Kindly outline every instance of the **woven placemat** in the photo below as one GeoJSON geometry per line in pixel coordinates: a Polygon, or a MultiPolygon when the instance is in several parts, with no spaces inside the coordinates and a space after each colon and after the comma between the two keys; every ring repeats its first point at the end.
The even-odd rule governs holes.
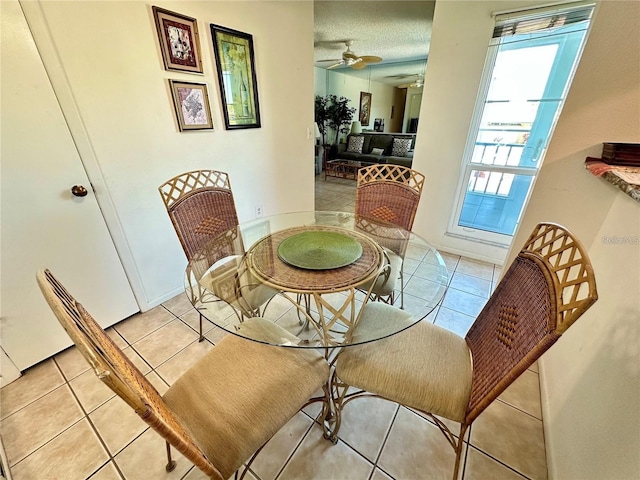
{"type": "Polygon", "coordinates": [[[309,293],[319,293],[342,290],[348,288],[357,286],[367,280],[379,270],[383,261],[383,255],[381,247],[365,235],[342,228],[326,226],[315,225],[311,226],[295,227],[272,233],[255,243],[247,252],[248,265],[251,272],[272,287],[289,291],[309,293]],[[323,270],[314,270],[295,267],[282,260],[278,254],[280,244],[288,238],[303,232],[318,232],[320,231],[336,232],[354,239],[362,248],[362,254],[354,261],[342,267],[323,270]]]}
{"type": "Polygon", "coordinates": [[[279,258],[289,264],[299,268],[314,270],[327,270],[342,267],[353,263],[362,255],[363,249],[359,242],[352,237],[335,231],[306,231],[291,236],[282,241],[278,247],[278,254],[279,258]]]}

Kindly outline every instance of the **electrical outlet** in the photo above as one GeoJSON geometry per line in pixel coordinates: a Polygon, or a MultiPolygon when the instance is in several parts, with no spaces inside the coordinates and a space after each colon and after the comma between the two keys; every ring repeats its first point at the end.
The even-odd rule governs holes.
{"type": "Polygon", "coordinates": [[[262,217],[264,212],[264,208],[263,205],[257,205],[255,208],[255,216],[256,218],[260,218],[262,217]]]}

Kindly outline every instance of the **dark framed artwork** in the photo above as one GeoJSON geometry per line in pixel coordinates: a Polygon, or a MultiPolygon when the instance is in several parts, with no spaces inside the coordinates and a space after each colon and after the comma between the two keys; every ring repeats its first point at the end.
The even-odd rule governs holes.
{"type": "Polygon", "coordinates": [[[371,105],[372,94],[367,92],[361,92],[360,97],[359,120],[363,126],[368,126],[370,121],[371,105]]]}
{"type": "Polygon", "coordinates": [[[180,131],[194,130],[213,129],[213,125],[212,121],[206,84],[169,80],[177,120],[180,131]]]}
{"type": "Polygon", "coordinates": [[[252,35],[216,25],[211,24],[211,31],[220,88],[221,99],[226,129],[234,129],[257,128],[261,127],[256,76],[255,71],[253,41],[252,35]]]}
{"type": "Polygon", "coordinates": [[[179,71],[195,73],[203,73],[200,44],[196,19],[154,6],[152,8],[164,64],[166,70],[179,71]]]}

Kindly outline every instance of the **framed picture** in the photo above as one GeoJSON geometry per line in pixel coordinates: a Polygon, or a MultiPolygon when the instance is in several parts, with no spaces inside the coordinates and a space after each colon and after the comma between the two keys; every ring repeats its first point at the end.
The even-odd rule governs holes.
{"type": "Polygon", "coordinates": [[[196,19],[178,14],[158,7],[154,6],[152,8],[155,20],[161,52],[166,70],[191,72],[196,73],[204,73],[201,61],[201,52],[196,19]]]}
{"type": "Polygon", "coordinates": [[[251,35],[216,25],[211,24],[212,37],[226,129],[258,128],[261,126],[254,60],[253,40],[251,35]]]}
{"type": "Polygon", "coordinates": [[[170,87],[179,128],[180,131],[192,130],[213,129],[213,125],[212,121],[206,84],[169,80],[170,87]]]}
{"type": "Polygon", "coordinates": [[[359,119],[362,125],[369,126],[371,105],[372,93],[362,92],[360,94],[360,100],[359,119]]]}

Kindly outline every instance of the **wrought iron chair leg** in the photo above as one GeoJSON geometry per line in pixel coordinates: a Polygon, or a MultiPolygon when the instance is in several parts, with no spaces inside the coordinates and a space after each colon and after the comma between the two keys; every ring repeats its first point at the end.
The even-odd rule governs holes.
{"type": "Polygon", "coordinates": [[[172,460],[171,455],[171,448],[170,444],[167,441],[166,444],[167,455],[168,461],[166,466],[165,469],[168,473],[174,470],[176,466],[176,462],[172,460]]]}
{"type": "Polygon", "coordinates": [[[404,310],[404,277],[402,269],[403,265],[403,262],[402,265],[400,272],[400,294],[401,302],[400,309],[404,310]]]}
{"type": "Polygon", "coordinates": [[[201,312],[199,314],[199,342],[201,342],[204,340],[203,331],[203,316],[201,312]]]}
{"type": "Polygon", "coordinates": [[[459,474],[460,468],[461,454],[464,443],[463,438],[469,425],[462,423],[461,425],[460,432],[455,449],[456,455],[454,470],[453,476],[453,480],[457,480],[459,474]]]}

